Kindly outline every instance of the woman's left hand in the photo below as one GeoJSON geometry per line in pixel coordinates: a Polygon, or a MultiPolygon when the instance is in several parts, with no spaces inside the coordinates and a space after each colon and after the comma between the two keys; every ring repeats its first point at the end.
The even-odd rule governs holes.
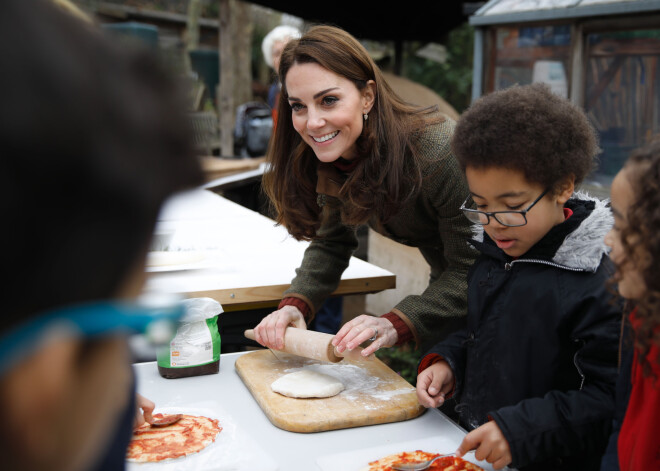
{"type": "Polygon", "coordinates": [[[364,342],[372,339],[371,344],[362,350],[361,354],[366,357],[374,353],[380,348],[392,347],[398,339],[398,335],[392,323],[388,319],[363,314],[344,324],[332,341],[338,353],[354,349],[364,342]]]}

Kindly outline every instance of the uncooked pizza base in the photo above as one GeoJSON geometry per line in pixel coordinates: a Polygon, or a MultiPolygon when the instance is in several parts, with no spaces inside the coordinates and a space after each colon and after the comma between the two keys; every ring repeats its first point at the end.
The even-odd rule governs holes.
{"type": "Polygon", "coordinates": [[[279,378],[270,385],[273,391],[288,397],[297,398],[325,398],[334,396],[340,393],[344,388],[344,384],[336,378],[310,369],[304,369],[285,375],[279,378]]]}
{"type": "MultiPolygon", "coordinates": [[[[174,459],[197,453],[215,441],[218,434],[222,429],[218,420],[200,416],[184,415],[179,421],[171,425],[163,427],[152,427],[148,422],[135,429],[127,453],[127,460],[138,462],[156,462],[174,459]]],[[[162,414],[154,414],[155,419],[162,418],[162,414]]]]}

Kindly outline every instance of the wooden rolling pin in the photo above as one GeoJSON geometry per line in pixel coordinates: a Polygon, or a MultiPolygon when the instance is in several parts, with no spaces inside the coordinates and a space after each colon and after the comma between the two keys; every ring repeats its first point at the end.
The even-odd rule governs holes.
{"type": "MultiPolygon", "coordinates": [[[[331,343],[334,336],[330,334],[293,327],[289,327],[285,330],[284,341],[285,347],[281,351],[308,358],[335,363],[342,360],[344,356],[355,355],[356,351],[351,352],[347,351],[339,354],[331,343]]],[[[250,329],[244,332],[245,337],[255,341],[254,331],[250,329]]]]}

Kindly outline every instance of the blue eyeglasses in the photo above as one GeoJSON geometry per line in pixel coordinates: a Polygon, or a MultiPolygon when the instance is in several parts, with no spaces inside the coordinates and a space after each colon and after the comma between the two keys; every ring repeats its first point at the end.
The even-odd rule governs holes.
{"type": "Polygon", "coordinates": [[[93,338],[121,333],[128,334],[143,333],[148,341],[155,345],[165,345],[174,337],[179,319],[184,313],[184,306],[179,297],[155,295],[141,298],[134,302],[102,301],[64,307],[43,313],[0,334],[0,356],[3,360],[0,364],[0,377],[13,366],[50,339],[81,338],[93,338]]]}
{"type": "Polygon", "coordinates": [[[526,213],[530,211],[534,205],[538,202],[548,193],[549,189],[547,189],[524,210],[487,212],[466,208],[465,205],[470,198],[470,196],[468,196],[461,206],[460,209],[468,220],[474,223],[482,225],[488,225],[490,221],[491,216],[499,223],[504,226],[511,227],[517,227],[526,225],[527,223],[526,213]]]}

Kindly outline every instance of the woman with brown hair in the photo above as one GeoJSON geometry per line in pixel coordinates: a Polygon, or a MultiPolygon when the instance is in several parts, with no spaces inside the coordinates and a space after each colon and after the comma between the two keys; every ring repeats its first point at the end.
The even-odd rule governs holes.
{"type": "Polygon", "coordinates": [[[469,224],[458,209],[469,191],[449,145],[455,123],[430,108],[421,109],[403,102],[390,88],[366,50],[353,36],[335,27],[315,26],[300,38],[288,43],[281,57],[279,75],[282,80],[282,98],[279,103],[279,122],[268,153],[270,169],[264,176],[264,187],[275,209],[277,223],[284,225],[295,239],[311,241],[297,274],[276,311],[267,316],[255,329],[256,341],[270,348],[283,348],[284,329],[291,324],[304,329],[324,299],[335,290],[357,244],[356,228],[363,224],[398,242],[419,248],[431,268],[431,283],[422,294],[407,296],[388,313],[381,316],[362,315],[344,324],[333,341],[339,351],[350,350],[369,339],[372,343],[361,352],[365,357],[379,348],[402,344],[413,339],[419,345],[452,331],[462,323],[466,312],[466,274],[476,255],[466,242],[470,233],[469,224]]]}

